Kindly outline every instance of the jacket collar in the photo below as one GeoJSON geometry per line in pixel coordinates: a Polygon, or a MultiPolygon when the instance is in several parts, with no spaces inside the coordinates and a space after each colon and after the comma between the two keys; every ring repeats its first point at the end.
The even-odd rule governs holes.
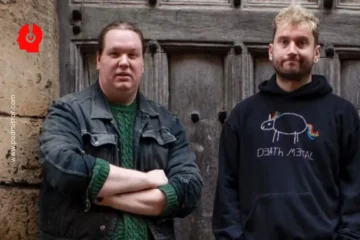
{"type": "Polygon", "coordinates": [[[143,113],[148,115],[154,117],[159,115],[159,113],[155,107],[151,104],[150,105],[150,101],[139,91],[138,90],[137,99],[139,107],[139,110],[143,113]]]}
{"type": "MultiPolygon", "coordinates": [[[[113,119],[112,113],[108,102],[105,95],[104,94],[101,89],[98,81],[91,86],[92,89],[91,94],[91,102],[92,100],[91,107],[91,119],[113,119]]],[[[138,108],[141,112],[150,116],[158,116],[159,114],[156,108],[151,104],[150,103],[143,94],[138,91],[136,101],[138,101],[138,108]]]]}

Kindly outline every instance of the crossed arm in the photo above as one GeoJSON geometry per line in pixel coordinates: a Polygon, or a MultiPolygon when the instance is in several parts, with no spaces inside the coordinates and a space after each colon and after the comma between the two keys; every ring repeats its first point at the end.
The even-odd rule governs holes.
{"type": "MultiPolygon", "coordinates": [[[[139,178],[135,177],[133,183],[129,182],[129,178],[124,178],[120,179],[120,168],[114,166],[110,166],[109,176],[102,188],[95,197],[103,197],[101,202],[95,200],[96,204],[103,205],[131,213],[143,215],[161,216],[184,217],[191,213],[195,208],[201,197],[201,192],[203,184],[199,169],[195,162],[195,155],[191,150],[186,138],[186,134],[180,122],[177,118],[173,118],[170,130],[176,140],[173,142],[169,143],[168,160],[166,170],[166,177],[163,170],[154,170],[147,173],[144,173],[133,170],[126,170],[130,173],[137,173],[139,178]],[[118,183],[121,181],[125,184],[122,188],[124,192],[117,192],[119,189],[118,183]]],[[[124,177],[124,171],[121,175],[124,177]]]]}
{"type": "MultiPolygon", "coordinates": [[[[119,167],[113,165],[109,165],[109,170],[108,175],[101,189],[95,197],[94,203],[100,205],[109,207],[134,214],[156,216],[162,213],[166,205],[166,194],[158,188],[168,184],[168,180],[163,170],[155,170],[145,173],[134,170],[127,169],[119,167]]],[[[106,171],[106,167],[102,167],[101,171],[106,171]]],[[[94,190],[94,184],[91,184],[90,188],[94,190]]]]}

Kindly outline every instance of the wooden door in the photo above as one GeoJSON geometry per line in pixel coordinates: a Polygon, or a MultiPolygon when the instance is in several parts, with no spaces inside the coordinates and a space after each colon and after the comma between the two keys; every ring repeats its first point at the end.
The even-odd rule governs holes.
{"type": "Polygon", "coordinates": [[[180,117],[185,126],[204,179],[204,187],[201,203],[194,213],[185,219],[177,220],[176,227],[178,240],[213,239],[211,228],[212,208],[216,182],[218,159],[218,142],[223,119],[231,110],[236,103],[256,92],[257,86],[261,81],[269,78],[273,71],[267,56],[267,48],[272,36],[271,22],[279,9],[293,2],[297,2],[314,11],[321,21],[320,40],[322,47],[322,57],[315,67],[314,72],[326,75],[334,89],[335,93],[349,99],[360,110],[360,2],[355,0],[209,0],[106,0],[58,0],[58,11],[60,23],[60,87],[61,95],[79,90],[87,86],[97,78],[95,59],[96,42],[97,36],[102,27],[114,20],[123,20],[137,23],[143,31],[148,44],[145,60],[146,69],[141,84],[141,91],[152,99],[169,107],[169,109],[180,117]]]}

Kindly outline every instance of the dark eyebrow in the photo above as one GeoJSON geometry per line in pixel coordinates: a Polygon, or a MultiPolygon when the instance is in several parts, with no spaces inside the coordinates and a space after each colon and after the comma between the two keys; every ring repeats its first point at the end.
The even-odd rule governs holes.
{"type": "MultiPolygon", "coordinates": [[[[112,47],[111,49],[110,47],[108,51],[110,52],[111,51],[115,51],[122,50],[122,48],[120,47],[112,47]]],[[[129,50],[133,52],[136,51],[136,47],[135,49],[134,47],[129,50]]]]}
{"type": "Polygon", "coordinates": [[[279,35],[278,40],[288,39],[290,37],[284,36],[280,36],[279,35]]]}
{"type": "Polygon", "coordinates": [[[309,41],[309,38],[305,36],[298,37],[299,40],[304,40],[309,41]]]}
{"type": "MultiPolygon", "coordinates": [[[[299,36],[294,38],[296,39],[294,40],[299,41],[300,39],[300,41],[304,40],[309,41],[309,38],[305,36],[299,36]]],[[[279,36],[278,39],[279,40],[289,39],[289,37],[287,36],[279,36]]]]}

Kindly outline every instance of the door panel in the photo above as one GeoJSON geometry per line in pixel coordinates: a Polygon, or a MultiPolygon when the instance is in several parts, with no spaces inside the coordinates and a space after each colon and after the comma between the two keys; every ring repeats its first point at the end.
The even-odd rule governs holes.
{"type": "Polygon", "coordinates": [[[265,80],[268,80],[274,73],[274,71],[271,63],[267,55],[263,56],[258,56],[254,57],[254,80],[255,78],[254,85],[255,83],[254,88],[257,93],[259,91],[258,86],[259,84],[265,80]]]}
{"type": "Polygon", "coordinates": [[[213,54],[195,54],[188,50],[186,53],[170,54],[169,60],[170,78],[170,100],[169,105],[171,110],[177,113],[187,130],[187,134],[197,158],[197,162],[202,172],[202,176],[204,181],[203,194],[204,198],[195,213],[182,220],[178,220],[176,225],[177,229],[177,239],[212,239],[211,228],[211,220],[213,199],[216,184],[214,176],[217,175],[218,137],[221,129],[221,125],[217,118],[218,112],[222,110],[224,106],[224,57],[213,54]]]}
{"type": "Polygon", "coordinates": [[[355,105],[358,111],[360,110],[360,58],[357,60],[342,60],[341,63],[341,74],[340,81],[341,95],[355,105]]]}

